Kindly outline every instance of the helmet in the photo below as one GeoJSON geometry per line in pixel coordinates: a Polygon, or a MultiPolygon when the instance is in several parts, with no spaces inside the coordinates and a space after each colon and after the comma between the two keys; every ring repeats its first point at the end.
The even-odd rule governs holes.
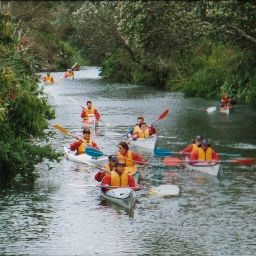
{"type": "Polygon", "coordinates": [[[117,163],[118,160],[116,156],[117,155],[109,155],[108,158],[109,161],[116,161],[117,163]]]}

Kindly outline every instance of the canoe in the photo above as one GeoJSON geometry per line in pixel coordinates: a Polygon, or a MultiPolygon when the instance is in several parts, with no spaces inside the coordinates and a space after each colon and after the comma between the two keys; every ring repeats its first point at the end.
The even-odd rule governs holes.
{"type": "Polygon", "coordinates": [[[88,119],[89,120],[84,120],[82,121],[83,125],[83,128],[87,128],[95,130],[98,125],[98,121],[96,119],[94,114],[89,114],[88,119]]]}
{"type": "Polygon", "coordinates": [[[117,188],[109,190],[106,192],[101,192],[101,196],[108,201],[116,204],[128,210],[130,210],[134,207],[136,200],[136,194],[134,190],[130,188],[117,188]]]}
{"type": "Polygon", "coordinates": [[[71,151],[66,147],[64,147],[64,151],[66,158],[72,161],[80,163],[89,164],[87,165],[93,164],[101,167],[105,165],[108,161],[108,157],[107,156],[93,157],[85,153],[85,154],[76,155],[76,154],[71,151]]]}
{"type": "Polygon", "coordinates": [[[234,107],[233,109],[233,106],[228,106],[230,107],[220,107],[219,110],[220,112],[225,114],[229,115],[232,110],[233,112],[234,107]]]}
{"type": "Polygon", "coordinates": [[[204,161],[206,162],[194,163],[189,163],[189,161],[185,163],[186,169],[187,169],[191,171],[196,171],[200,172],[214,176],[217,176],[219,172],[220,167],[220,163],[212,162],[204,161]]]}
{"type": "Polygon", "coordinates": [[[155,135],[153,135],[148,138],[138,138],[137,140],[133,140],[130,142],[131,144],[132,145],[148,151],[153,151],[155,147],[157,139],[157,136],[155,135]]]}

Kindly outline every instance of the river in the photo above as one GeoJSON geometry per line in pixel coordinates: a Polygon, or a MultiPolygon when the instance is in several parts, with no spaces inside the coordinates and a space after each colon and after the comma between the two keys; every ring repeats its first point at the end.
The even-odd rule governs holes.
{"type": "MultiPolygon", "coordinates": [[[[94,168],[72,162],[63,158],[60,163],[44,163],[38,166],[39,177],[33,187],[21,186],[1,190],[0,201],[0,255],[9,255],[152,255],[255,255],[256,245],[256,203],[256,167],[233,164],[223,164],[218,178],[200,173],[181,170],[177,167],[162,168],[150,166],[142,171],[143,183],[147,185],[174,184],[179,185],[180,191],[179,197],[163,198],[149,194],[145,191],[138,192],[136,208],[130,213],[118,207],[101,201],[99,190],[95,187],[76,187],[71,184],[97,184],[93,177],[97,171],[94,168]]],[[[200,134],[207,137],[217,152],[240,154],[244,157],[256,157],[256,109],[245,105],[236,105],[235,111],[229,116],[217,112],[208,115],[206,108],[219,105],[217,101],[198,98],[184,98],[183,94],[167,92],[132,84],[109,83],[98,77],[98,69],[89,67],[76,73],[76,79],[72,81],[59,79],[64,73],[53,73],[58,83],[47,87],[49,102],[56,108],[56,119],[51,121],[51,125],[58,123],[76,135],[81,135],[81,107],[70,100],[70,96],[83,106],[89,98],[93,101],[95,107],[101,112],[103,121],[110,126],[102,124],[93,136],[103,152],[110,154],[116,152],[118,142],[122,141],[126,132],[135,124],[137,115],[143,115],[148,123],[152,123],[166,108],[170,108],[170,114],[156,125],[158,135],[175,138],[158,138],[157,147],[178,151],[190,143],[194,136],[200,134]]],[[[63,151],[63,147],[72,142],[71,138],[57,132],[50,141],[56,150],[63,151]]],[[[148,153],[142,153],[149,162],[156,163],[161,160],[148,153]]]]}

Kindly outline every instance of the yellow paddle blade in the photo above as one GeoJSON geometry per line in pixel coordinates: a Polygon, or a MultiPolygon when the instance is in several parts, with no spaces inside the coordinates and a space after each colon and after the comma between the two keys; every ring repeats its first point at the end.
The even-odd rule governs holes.
{"type": "Polygon", "coordinates": [[[67,130],[65,128],[58,124],[55,124],[53,127],[63,133],[69,136],[74,137],[74,135],[67,130]]]}

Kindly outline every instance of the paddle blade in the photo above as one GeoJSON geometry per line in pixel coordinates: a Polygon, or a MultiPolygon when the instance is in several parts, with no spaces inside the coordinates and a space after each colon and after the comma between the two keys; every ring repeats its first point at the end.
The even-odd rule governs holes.
{"type": "Polygon", "coordinates": [[[166,166],[177,166],[184,162],[184,161],[178,158],[165,157],[163,161],[163,164],[166,166]]]}
{"type": "Polygon", "coordinates": [[[172,153],[170,150],[158,148],[155,148],[154,151],[154,155],[159,157],[163,157],[170,156],[172,153]]]}
{"type": "Polygon", "coordinates": [[[251,158],[244,159],[243,158],[239,159],[232,159],[228,161],[234,164],[250,165],[254,164],[256,161],[255,159],[251,158]]]}
{"type": "Polygon", "coordinates": [[[211,108],[207,108],[207,112],[210,113],[214,112],[215,110],[216,112],[217,107],[209,107],[211,108]]]}
{"type": "Polygon", "coordinates": [[[162,113],[161,114],[158,118],[158,120],[160,120],[166,117],[168,114],[170,110],[168,109],[167,109],[162,113]]]}
{"type": "Polygon", "coordinates": [[[100,157],[105,155],[105,154],[98,150],[90,147],[86,147],[85,152],[87,154],[93,157],[97,157],[95,158],[100,157]]]}
{"type": "Polygon", "coordinates": [[[58,124],[55,124],[53,127],[63,133],[69,136],[73,136],[73,134],[72,134],[67,130],[65,128],[58,124]]]}
{"type": "Polygon", "coordinates": [[[168,185],[161,185],[157,187],[153,187],[153,188],[148,191],[150,192],[160,196],[177,196],[179,193],[179,187],[175,185],[170,185],[166,184],[168,185]]]}

